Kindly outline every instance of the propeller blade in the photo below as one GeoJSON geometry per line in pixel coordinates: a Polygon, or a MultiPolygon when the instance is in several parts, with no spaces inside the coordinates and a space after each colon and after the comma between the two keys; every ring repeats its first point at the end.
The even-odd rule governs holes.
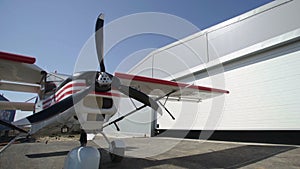
{"type": "Polygon", "coordinates": [[[158,110],[159,106],[154,100],[147,95],[142,92],[139,91],[129,86],[120,85],[119,87],[119,91],[128,96],[136,100],[141,102],[146,105],[154,109],[155,111],[158,110]]]}
{"type": "Polygon", "coordinates": [[[158,111],[159,107],[158,103],[151,98],[147,95],[142,92],[135,89],[129,86],[122,85],[120,81],[117,77],[114,77],[113,80],[112,84],[111,84],[113,88],[115,88],[121,92],[129,97],[134,99],[150,107],[156,111],[158,111]]]}
{"type": "Polygon", "coordinates": [[[100,66],[100,68],[101,72],[105,72],[105,68],[103,54],[104,53],[103,48],[103,32],[104,18],[104,14],[101,13],[98,17],[97,20],[95,30],[95,42],[97,54],[98,59],[100,66]]]}

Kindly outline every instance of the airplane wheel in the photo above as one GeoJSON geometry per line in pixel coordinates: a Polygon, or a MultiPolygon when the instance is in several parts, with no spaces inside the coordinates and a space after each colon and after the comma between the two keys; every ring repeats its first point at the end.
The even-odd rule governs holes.
{"type": "Polygon", "coordinates": [[[110,154],[111,162],[116,163],[118,163],[122,161],[123,160],[123,156],[120,156],[112,153],[108,153],[110,154]]]}
{"type": "Polygon", "coordinates": [[[80,169],[91,168],[96,169],[94,168],[99,168],[101,159],[101,155],[98,149],[94,147],[86,146],[84,147],[77,147],[73,149],[70,151],[65,159],[64,164],[64,169],[80,169]]]}
{"type": "Polygon", "coordinates": [[[110,153],[109,152],[110,156],[112,162],[120,162],[122,161],[125,154],[125,145],[123,141],[119,140],[115,140],[111,142],[110,153]]]}

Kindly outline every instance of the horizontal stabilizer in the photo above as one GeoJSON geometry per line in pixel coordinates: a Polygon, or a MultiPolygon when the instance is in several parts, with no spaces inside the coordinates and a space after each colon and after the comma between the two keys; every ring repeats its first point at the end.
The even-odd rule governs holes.
{"type": "Polygon", "coordinates": [[[40,92],[40,85],[38,84],[21,83],[7,81],[0,80],[0,88],[1,90],[5,90],[21,92],[38,93],[40,92]]]}
{"type": "Polygon", "coordinates": [[[16,110],[29,111],[33,111],[34,109],[34,103],[18,102],[12,102],[4,101],[0,101],[0,110],[16,110]]]}

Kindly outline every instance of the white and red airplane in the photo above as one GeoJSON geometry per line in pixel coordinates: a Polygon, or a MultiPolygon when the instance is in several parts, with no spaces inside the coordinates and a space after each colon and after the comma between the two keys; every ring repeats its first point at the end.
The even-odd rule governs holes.
{"type": "MultiPolygon", "coordinates": [[[[4,52],[0,52],[0,90],[7,90],[23,92],[37,93],[38,97],[35,103],[7,102],[0,102],[0,109],[12,109],[29,110],[35,113],[23,119],[10,123],[1,120],[0,124],[5,125],[21,132],[31,136],[40,135],[49,135],[61,133],[82,132],[83,138],[86,133],[103,133],[102,129],[114,123],[118,130],[117,122],[125,117],[138,111],[148,106],[158,113],[162,112],[162,108],[170,113],[163,104],[158,101],[162,99],[176,99],[180,101],[197,101],[206,99],[229,93],[228,91],[224,90],[181,83],[121,73],[109,74],[105,69],[103,58],[103,27],[104,19],[101,13],[97,19],[96,25],[95,40],[98,59],[100,66],[100,71],[88,71],[78,72],[71,76],[68,76],[55,73],[49,73],[35,65],[35,58],[31,57],[18,55],[4,52]],[[111,117],[118,111],[118,97],[128,97],[140,102],[144,105],[115,120],[110,121],[111,117]],[[24,131],[23,126],[31,126],[29,131],[24,131]]],[[[82,139],[83,145],[86,140],[82,139]]]]}

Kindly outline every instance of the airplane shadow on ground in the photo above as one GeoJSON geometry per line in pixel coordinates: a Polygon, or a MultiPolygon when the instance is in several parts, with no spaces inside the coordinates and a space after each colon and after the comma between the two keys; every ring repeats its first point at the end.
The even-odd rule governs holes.
{"type": "Polygon", "coordinates": [[[43,158],[57,156],[65,156],[70,152],[68,151],[61,151],[57,152],[52,152],[44,153],[30,154],[25,155],[29,158],[43,158]]]}
{"type": "MultiPolygon", "coordinates": [[[[169,167],[173,168],[177,167],[186,168],[227,168],[227,169],[243,167],[260,161],[276,155],[282,153],[289,151],[297,147],[285,146],[272,146],[250,145],[246,145],[248,146],[243,146],[217,151],[201,154],[172,158],[161,160],[155,160],[155,157],[143,159],[139,158],[125,157],[121,163],[112,163],[110,160],[109,153],[104,149],[100,149],[101,155],[101,168],[129,168],[140,169],[150,167],[166,168],[169,167]]],[[[66,156],[69,151],[61,151],[57,152],[53,152],[34,154],[27,154],[26,156],[29,158],[40,158],[58,156],[66,156]]],[[[129,149],[135,149],[133,146],[129,149]]]]}
{"type": "Polygon", "coordinates": [[[289,151],[297,147],[277,146],[255,146],[250,145],[248,146],[244,146],[218,151],[207,153],[194,155],[168,159],[162,160],[145,159],[125,157],[121,163],[111,163],[109,160],[108,153],[104,152],[101,153],[102,156],[101,165],[104,168],[131,168],[140,169],[149,167],[168,168],[168,167],[173,168],[179,167],[184,168],[237,168],[249,165],[268,158],[284,152],[289,151]]]}
{"type": "MultiPolygon", "coordinates": [[[[68,151],[60,151],[56,152],[51,152],[43,153],[29,154],[24,155],[29,158],[44,158],[58,156],[65,156],[70,152],[68,151]]],[[[134,147],[126,147],[126,151],[135,151],[133,150],[138,148],[134,147]]],[[[103,150],[99,149],[99,151],[103,154],[104,154],[106,150],[103,150]]]]}

